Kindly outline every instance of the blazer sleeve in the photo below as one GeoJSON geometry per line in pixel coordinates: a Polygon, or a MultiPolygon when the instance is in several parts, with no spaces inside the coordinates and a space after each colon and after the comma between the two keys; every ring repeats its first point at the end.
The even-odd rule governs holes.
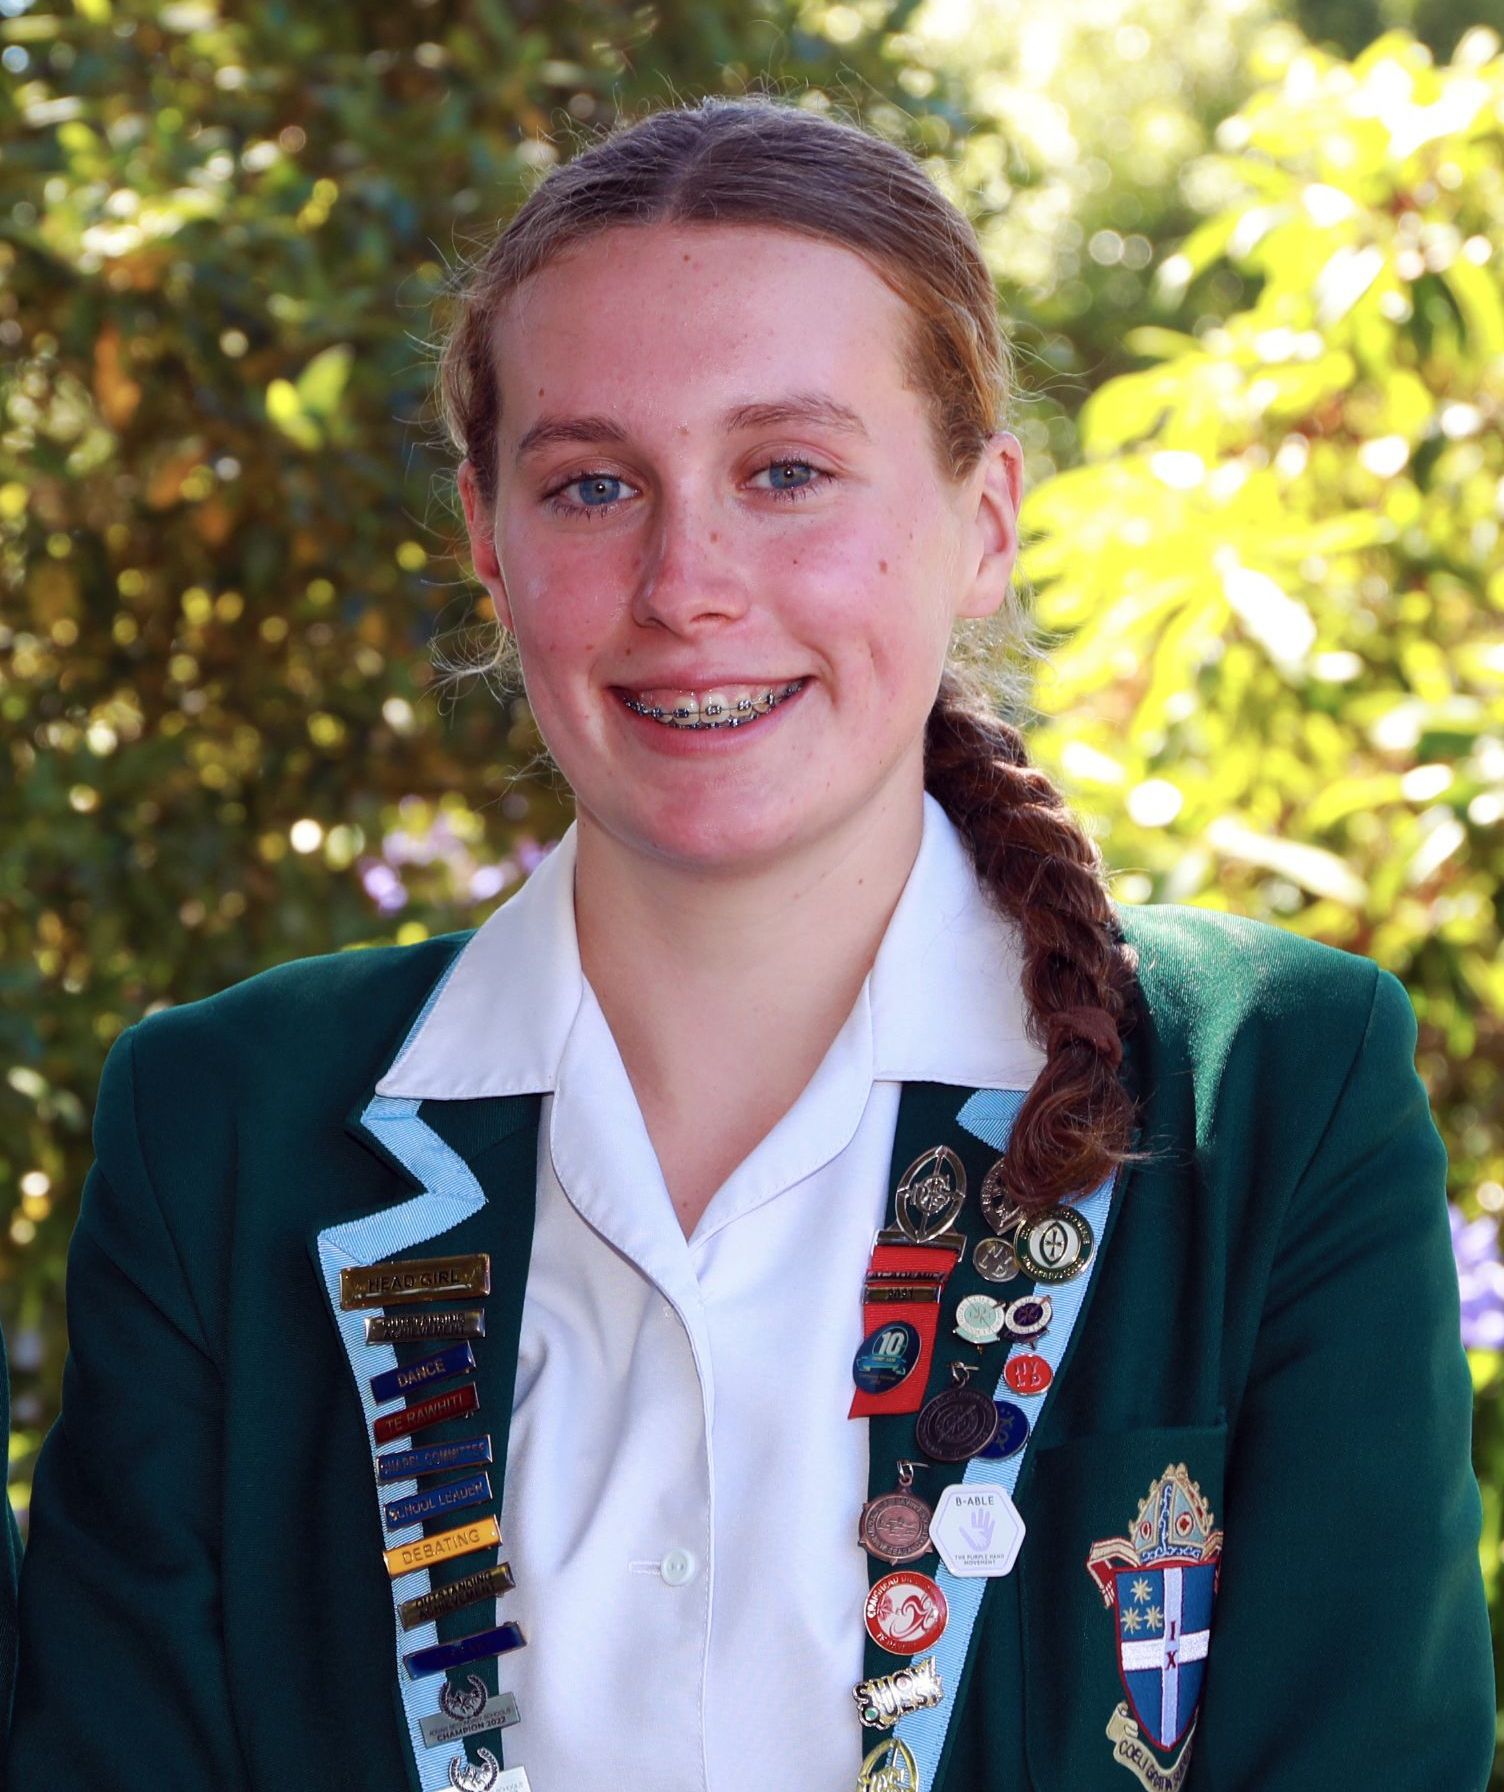
{"type": "MultiPolygon", "coordinates": [[[[21,1551],[19,1531],[7,1490],[0,1530],[0,1738],[8,1732],[13,1693],[16,1659],[16,1615],[17,1581],[21,1551]]],[[[8,1360],[3,1340],[0,1336],[0,1439],[8,1448],[10,1429],[10,1402],[8,1360]]],[[[0,1788],[4,1787],[4,1772],[0,1769],[0,1788]]]]}
{"type": "Polygon", "coordinates": [[[1244,1401],[1235,1418],[1224,1498],[1224,1545],[1203,1697],[1185,1792],[1307,1792],[1314,1787],[1381,1786],[1389,1792],[1484,1792],[1494,1759],[1495,1709],[1489,1621],[1478,1553],[1483,1508],[1470,1459],[1472,1400],[1446,1200],[1446,1153],[1414,1062],[1417,1022],[1403,984],[1377,968],[1368,1021],[1339,1098],[1283,1219],[1244,1401]]]}
{"type": "Polygon", "coordinates": [[[242,1792],[248,1785],[232,1721],[220,1621],[219,1556],[221,1381],[186,1271],[157,1199],[135,1108],[135,1054],[147,1020],[121,1034],[106,1057],[94,1122],[95,1161],[87,1177],[67,1265],[68,1354],[60,1415],[39,1452],[19,1591],[19,1669],[8,1754],[9,1792],[42,1792],[66,1777],[119,1792],[242,1792]]]}

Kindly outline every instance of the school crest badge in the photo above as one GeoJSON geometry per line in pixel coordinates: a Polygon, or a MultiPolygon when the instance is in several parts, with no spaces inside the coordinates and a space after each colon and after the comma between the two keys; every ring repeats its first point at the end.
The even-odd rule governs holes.
{"type": "Polygon", "coordinates": [[[1116,1707],[1106,1728],[1117,1760],[1136,1775],[1147,1792],[1178,1792],[1188,1772],[1190,1744],[1205,1672],[1222,1543],[1211,1509],[1183,1463],[1166,1467],[1141,1503],[1129,1537],[1112,1537],[1093,1544],[1085,1566],[1115,1617],[1117,1661],[1127,1700],[1116,1707]]]}

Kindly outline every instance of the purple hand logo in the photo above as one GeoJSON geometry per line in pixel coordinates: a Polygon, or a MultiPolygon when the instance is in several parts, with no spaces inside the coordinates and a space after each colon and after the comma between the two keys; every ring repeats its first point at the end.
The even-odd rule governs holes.
{"type": "Polygon", "coordinates": [[[970,1513],[964,1528],[965,1539],[970,1548],[979,1552],[986,1552],[990,1550],[995,1528],[995,1518],[991,1511],[986,1509],[970,1513]]]}

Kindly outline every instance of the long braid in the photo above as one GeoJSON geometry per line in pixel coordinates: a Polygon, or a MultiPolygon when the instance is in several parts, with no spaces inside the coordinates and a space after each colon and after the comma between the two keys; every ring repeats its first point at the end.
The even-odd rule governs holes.
{"type": "Polygon", "coordinates": [[[1122,1039],[1136,1020],[1137,957],[1123,939],[1111,907],[1098,849],[1045,774],[1030,764],[1021,733],[994,713],[984,693],[956,669],[946,670],[926,730],[926,786],[963,835],[982,879],[1000,908],[1018,927],[1024,946],[1022,974],[1030,1037],[1048,1055],[1014,1123],[1001,1172],[1011,1197],[1031,1212],[1091,1191],[1115,1166],[1147,1156],[1130,1150],[1135,1116],[1134,1100],[1117,1073],[1122,1060],[1122,1039]]]}

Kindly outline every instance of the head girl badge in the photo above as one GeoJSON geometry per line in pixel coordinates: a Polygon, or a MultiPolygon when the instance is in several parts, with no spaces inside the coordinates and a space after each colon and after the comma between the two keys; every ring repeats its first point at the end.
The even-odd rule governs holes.
{"type": "Polygon", "coordinates": [[[1130,1538],[1112,1537],[1093,1544],[1085,1566],[1116,1618],[1118,1665],[1128,1702],[1117,1705],[1106,1727],[1117,1760],[1136,1775],[1148,1792],[1178,1792],[1188,1772],[1190,1742],[1205,1672],[1222,1541],[1209,1506],[1183,1463],[1166,1468],[1140,1505],[1130,1538]],[[1174,1758],[1161,1763],[1150,1749],[1160,1753],[1174,1758]]]}

